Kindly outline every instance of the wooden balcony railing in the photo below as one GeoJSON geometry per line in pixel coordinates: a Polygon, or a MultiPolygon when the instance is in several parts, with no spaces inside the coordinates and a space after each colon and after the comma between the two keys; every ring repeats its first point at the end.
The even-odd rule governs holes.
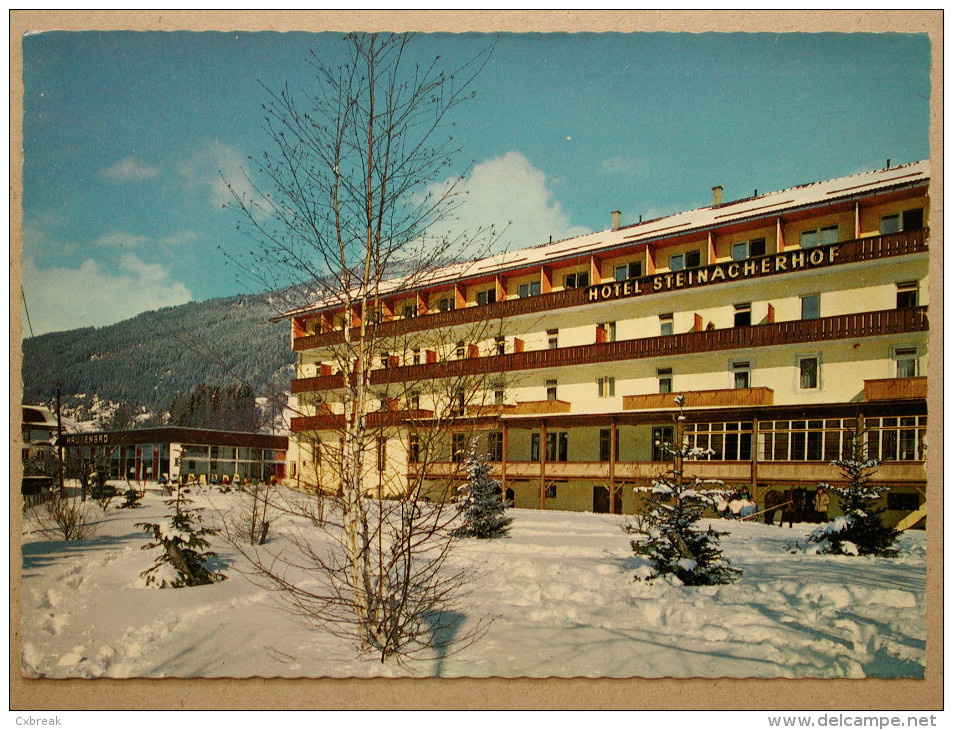
{"type": "Polygon", "coordinates": [[[917,399],[925,399],[927,395],[927,377],[911,377],[909,378],[900,378],[869,380],[864,380],[864,398],[868,401],[917,399]]]}
{"type": "MultiPolygon", "coordinates": [[[[843,483],[843,476],[839,468],[827,462],[809,461],[789,461],[785,462],[758,462],[757,467],[757,480],[761,485],[794,484],[815,484],[819,482],[843,483]]],[[[708,480],[719,480],[731,484],[749,484],[753,482],[751,461],[684,461],[685,474],[708,480]]],[[[601,481],[609,479],[610,466],[608,462],[546,462],[546,479],[588,480],[601,481]]],[[[923,461],[898,462],[884,462],[877,471],[877,481],[889,484],[924,483],[926,476],[923,461]]],[[[649,482],[672,467],[670,463],[642,461],[623,462],[615,462],[614,478],[618,482],[649,482]]],[[[541,462],[520,461],[506,461],[506,476],[508,480],[540,480],[541,462]]],[[[434,462],[426,465],[426,476],[432,478],[461,477],[464,473],[464,465],[456,462],[434,462]]],[[[499,478],[502,471],[500,462],[492,464],[493,474],[499,478]]],[[[409,464],[410,473],[418,473],[423,469],[423,465],[409,464]]]]}
{"type": "MultiPolygon", "coordinates": [[[[421,409],[406,409],[402,410],[375,411],[368,414],[367,423],[369,427],[374,428],[385,426],[397,426],[409,420],[433,417],[433,411],[421,409]]],[[[290,430],[294,432],[329,430],[338,430],[344,426],[344,416],[340,414],[324,414],[307,417],[295,417],[291,419],[290,430]]]]}
{"type": "MultiPolygon", "coordinates": [[[[918,307],[839,315],[809,320],[799,320],[620,341],[408,366],[371,371],[371,385],[484,375],[494,373],[574,366],[583,363],[600,363],[659,357],[675,357],[687,354],[757,348],[792,344],[908,333],[928,330],[927,307],[918,307]]],[[[342,374],[292,380],[293,393],[311,392],[344,387],[342,374]]]]}
{"type": "MultiPolygon", "coordinates": [[[[587,288],[565,290],[529,297],[502,300],[488,305],[463,307],[459,309],[434,313],[412,318],[386,321],[368,329],[376,336],[383,337],[432,329],[438,329],[484,321],[509,318],[515,316],[541,313],[552,310],[585,305],[589,300],[587,288]]],[[[831,266],[918,253],[928,251],[929,228],[856,239],[816,248],[824,250],[836,245],[838,254],[831,266]]],[[[343,343],[344,337],[342,329],[329,332],[300,336],[293,338],[293,351],[301,351],[343,343]]],[[[638,279],[645,297],[654,294],[653,286],[646,286],[655,276],[649,276],[638,279]]],[[[795,269],[781,270],[772,269],[771,276],[789,273],[795,269]]],[[[698,271],[726,265],[722,263],[703,267],[698,271]]],[[[778,254],[770,254],[753,260],[770,259],[778,254]]],[[[359,336],[359,328],[353,328],[352,337],[359,336]]]]}
{"type": "Polygon", "coordinates": [[[773,405],[774,390],[765,387],[751,388],[693,391],[678,393],[632,395],[623,397],[623,410],[671,409],[675,396],[684,396],[684,408],[726,407],[739,407],[773,405]]]}

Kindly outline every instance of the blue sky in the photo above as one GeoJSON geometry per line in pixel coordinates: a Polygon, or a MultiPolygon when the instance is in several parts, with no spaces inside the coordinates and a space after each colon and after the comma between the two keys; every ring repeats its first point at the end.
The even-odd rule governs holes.
{"type": "MultiPolygon", "coordinates": [[[[503,34],[476,86],[477,98],[456,115],[455,135],[462,149],[459,171],[474,165],[465,185],[470,193],[460,226],[512,223],[507,232],[513,248],[609,227],[611,210],[622,210],[623,224],[710,204],[712,185],[723,185],[726,200],[837,176],[928,158],[930,44],[926,34],[607,33],[603,34],[503,34]]],[[[260,114],[266,87],[304,88],[312,81],[305,58],[310,48],[328,60],[344,45],[336,35],[295,33],[141,33],[116,31],[43,33],[24,37],[24,192],[23,284],[34,333],[110,324],[146,310],[247,291],[251,283],[238,279],[220,249],[247,249],[249,241],[235,230],[235,214],[221,207],[226,199],[219,172],[236,181],[248,158],[266,150],[260,114]]],[[[449,68],[458,65],[492,42],[491,35],[418,35],[414,47],[422,60],[439,54],[449,68]]]]}

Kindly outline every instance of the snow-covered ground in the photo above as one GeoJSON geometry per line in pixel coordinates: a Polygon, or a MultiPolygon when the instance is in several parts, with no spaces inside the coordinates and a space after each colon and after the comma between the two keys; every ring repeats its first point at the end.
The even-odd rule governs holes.
{"type": "MultiPolygon", "coordinates": [[[[211,586],[161,590],[145,587],[139,574],[152,564],[154,553],[141,550],[147,538],[133,523],[158,520],[166,511],[158,491],[150,491],[138,510],[108,510],[91,539],[67,543],[36,532],[34,524],[24,521],[22,663],[24,675],[52,677],[156,677],[487,676],[728,677],[923,677],[925,659],[925,532],[904,532],[899,559],[883,559],[808,555],[801,550],[813,525],[795,525],[793,529],[717,520],[717,527],[731,532],[722,542],[726,556],[745,573],[736,584],[704,588],[632,581],[643,560],[632,555],[618,516],[513,510],[515,521],[508,539],[460,541],[453,561],[469,567],[475,579],[462,616],[461,633],[481,621],[490,622],[481,640],[457,652],[399,665],[356,656],[349,644],[297,621],[280,608],[272,595],[242,577],[243,557],[221,540],[214,541],[229,579],[211,586]]],[[[281,546],[282,521],[272,524],[272,545],[281,546]]],[[[219,508],[234,495],[208,494],[219,508]]]]}

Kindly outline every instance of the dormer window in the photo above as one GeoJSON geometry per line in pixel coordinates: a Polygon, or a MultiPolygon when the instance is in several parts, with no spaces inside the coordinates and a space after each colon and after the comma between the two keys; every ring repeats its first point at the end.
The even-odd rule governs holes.
{"type": "Polygon", "coordinates": [[[701,258],[699,249],[677,254],[670,255],[670,270],[677,271],[701,266],[701,258]]]}
{"type": "Polygon", "coordinates": [[[518,288],[518,294],[520,298],[535,296],[541,294],[541,284],[538,280],[534,282],[520,284],[518,288]]]}
{"type": "Polygon", "coordinates": [[[765,255],[766,249],[766,241],[763,237],[749,241],[739,242],[732,245],[732,259],[737,261],[765,255]]]}
{"type": "Polygon", "coordinates": [[[478,305],[484,305],[491,304],[496,302],[496,291],[494,287],[477,293],[477,301],[478,305]]]}
{"type": "Polygon", "coordinates": [[[588,272],[578,272],[580,273],[569,274],[564,277],[564,288],[566,289],[583,288],[589,285],[589,276],[588,272]]]}
{"type": "Polygon", "coordinates": [[[620,281],[642,277],[642,265],[640,261],[637,261],[615,266],[614,271],[614,277],[616,281],[620,281]]]}

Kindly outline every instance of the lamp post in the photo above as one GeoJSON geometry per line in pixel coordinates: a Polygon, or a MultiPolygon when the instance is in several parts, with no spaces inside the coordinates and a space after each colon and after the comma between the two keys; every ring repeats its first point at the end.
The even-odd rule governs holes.
{"type": "Polygon", "coordinates": [[[56,399],[57,421],[57,442],[58,464],[58,474],[60,493],[60,497],[65,497],[64,462],[62,435],[63,437],[61,411],[61,383],[56,381],[56,399]]]}

